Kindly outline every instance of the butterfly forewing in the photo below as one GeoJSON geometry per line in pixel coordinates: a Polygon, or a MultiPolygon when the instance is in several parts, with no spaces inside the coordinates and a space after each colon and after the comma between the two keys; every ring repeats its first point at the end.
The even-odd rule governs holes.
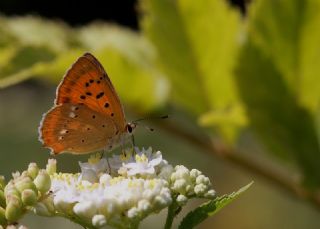
{"type": "Polygon", "coordinates": [[[113,118],[119,126],[119,128],[124,128],[125,124],[126,124],[123,109],[119,99],[110,80],[102,66],[95,57],[88,53],[86,53],[76,61],[68,71],[62,82],[59,86],[57,92],[57,98],[55,102],[57,105],[65,103],[81,104],[83,103],[91,109],[113,118]]]}

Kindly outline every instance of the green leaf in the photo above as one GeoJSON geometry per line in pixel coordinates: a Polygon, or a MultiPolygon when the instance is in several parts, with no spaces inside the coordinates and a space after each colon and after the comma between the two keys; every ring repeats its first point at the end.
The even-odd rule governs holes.
{"type": "Polygon", "coordinates": [[[257,0],[251,6],[249,13],[249,33],[247,42],[240,54],[237,80],[241,96],[246,105],[250,122],[253,128],[273,152],[280,157],[293,159],[300,167],[305,177],[305,183],[311,186],[320,186],[319,168],[320,164],[320,151],[315,117],[318,104],[320,100],[320,58],[318,54],[320,50],[320,32],[313,28],[320,26],[320,2],[311,0],[287,0],[283,1],[271,0],[257,0]]]}
{"type": "Polygon", "coordinates": [[[32,77],[37,77],[48,80],[48,79],[56,84],[60,81],[67,70],[84,52],[89,51],[93,53],[102,63],[105,67],[117,90],[124,102],[129,104],[138,111],[144,112],[159,108],[166,102],[169,90],[169,85],[163,74],[156,68],[156,53],[152,45],[138,33],[125,28],[105,23],[94,23],[80,28],[72,29],[58,22],[44,20],[40,18],[30,17],[8,18],[0,17],[1,30],[6,34],[0,38],[0,88],[6,87],[15,84],[32,77]]]}
{"type": "Polygon", "coordinates": [[[0,88],[2,88],[15,84],[24,80],[28,78],[34,74],[34,69],[36,66],[38,64],[52,61],[56,55],[52,51],[47,48],[43,47],[25,46],[18,49],[12,50],[13,52],[9,54],[9,57],[4,57],[2,61],[7,62],[0,70],[0,88]]]}
{"type": "Polygon", "coordinates": [[[0,17],[1,34],[0,43],[0,88],[6,87],[18,83],[35,75],[34,70],[38,64],[51,62],[55,59],[57,54],[66,50],[69,43],[70,43],[67,36],[68,32],[68,28],[63,24],[59,22],[55,22],[35,17],[27,16],[29,17],[11,17],[13,18],[0,17]]]}
{"type": "Polygon", "coordinates": [[[239,197],[239,195],[246,191],[253,183],[254,182],[252,182],[247,185],[243,187],[236,192],[234,192],[228,195],[224,195],[220,197],[217,197],[215,200],[209,201],[203,204],[194,210],[190,212],[186,215],[182,221],[179,226],[179,229],[189,229],[193,228],[209,217],[214,215],[227,205],[239,197]]]}
{"type": "MultiPolygon", "coordinates": [[[[233,70],[236,62],[236,58],[239,48],[242,29],[240,22],[240,15],[238,11],[230,7],[225,1],[215,0],[202,0],[198,1],[188,0],[142,0],[141,3],[144,14],[143,18],[141,22],[143,31],[156,47],[159,58],[159,64],[167,75],[172,84],[172,92],[174,100],[178,105],[183,107],[194,114],[199,115],[204,113],[208,116],[217,111],[224,110],[228,112],[228,107],[239,107],[238,99],[233,78],[233,70]]],[[[219,122],[200,122],[201,124],[219,126],[224,133],[234,132],[244,122],[232,122],[229,118],[231,125],[225,125],[219,122]]],[[[236,116],[243,120],[242,113],[238,113],[236,116]]],[[[242,109],[235,109],[236,112],[242,109]]],[[[230,134],[226,134],[226,137],[230,136],[230,134]]]]}
{"type": "Polygon", "coordinates": [[[5,26],[4,33],[6,38],[7,36],[6,42],[20,44],[24,46],[32,46],[45,47],[52,50],[59,52],[63,52],[68,46],[71,42],[70,37],[71,34],[68,27],[64,24],[59,21],[52,21],[43,19],[43,18],[31,16],[26,16],[22,17],[12,17],[10,18],[0,17],[0,25],[5,26]]]}

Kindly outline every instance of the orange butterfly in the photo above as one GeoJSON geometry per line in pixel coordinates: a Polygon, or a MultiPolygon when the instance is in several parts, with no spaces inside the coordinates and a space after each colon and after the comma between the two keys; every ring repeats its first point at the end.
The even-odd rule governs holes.
{"type": "Polygon", "coordinates": [[[104,69],[97,59],[91,53],[86,53],[78,59],[67,72],[57,89],[56,98],[53,108],[44,114],[39,129],[39,138],[44,146],[51,149],[51,153],[56,154],[66,152],[74,154],[83,154],[103,149],[109,151],[120,144],[124,144],[131,135],[133,130],[136,126],[136,123],[126,123],[124,112],[118,96],[111,82],[104,69]]]}

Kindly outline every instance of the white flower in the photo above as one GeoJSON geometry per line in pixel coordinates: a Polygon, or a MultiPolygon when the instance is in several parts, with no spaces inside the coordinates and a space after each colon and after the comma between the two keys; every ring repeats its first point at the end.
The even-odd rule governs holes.
{"type": "Polygon", "coordinates": [[[127,163],[134,162],[134,157],[132,156],[133,154],[133,150],[130,148],[125,150],[119,155],[114,154],[108,159],[110,164],[111,170],[113,171],[117,171],[121,168],[123,163],[127,163]]]}
{"type": "Polygon", "coordinates": [[[157,153],[152,153],[152,149],[150,146],[146,151],[143,147],[143,149],[135,155],[135,160],[134,162],[124,163],[122,165],[118,172],[119,174],[123,175],[127,174],[129,176],[141,175],[142,176],[155,176],[157,171],[156,169],[160,164],[165,163],[163,159],[162,160],[162,155],[160,151],[156,152],[157,153]]]}
{"type": "Polygon", "coordinates": [[[92,183],[93,183],[97,182],[99,178],[99,174],[104,172],[107,171],[108,167],[108,161],[104,158],[100,158],[100,155],[98,154],[91,156],[88,161],[89,162],[84,163],[80,162],[79,163],[81,170],[81,174],[80,179],[82,180],[86,180],[92,183]]]}
{"type": "Polygon", "coordinates": [[[106,219],[104,215],[98,214],[100,215],[96,215],[92,218],[92,222],[93,226],[97,227],[101,227],[105,225],[107,223],[106,219]]]}

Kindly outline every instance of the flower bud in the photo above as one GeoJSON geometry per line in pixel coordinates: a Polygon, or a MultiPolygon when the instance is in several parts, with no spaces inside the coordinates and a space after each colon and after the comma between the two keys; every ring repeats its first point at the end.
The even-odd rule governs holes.
{"type": "Polygon", "coordinates": [[[17,228],[20,229],[28,229],[26,226],[22,225],[21,225],[17,228]]]}
{"type": "Polygon", "coordinates": [[[15,225],[9,225],[5,228],[8,229],[17,229],[15,225]]]}
{"type": "Polygon", "coordinates": [[[30,175],[29,175],[28,171],[23,171],[20,176],[21,177],[16,178],[18,179],[29,178],[31,179],[30,175]]]}
{"type": "Polygon", "coordinates": [[[6,202],[4,192],[3,190],[0,190],[0,207],[5,207],[6,206],[6,202]]]}
{"type": "Polygon", "coordinates": [[[199,175],[196,179],[196,184],[200,184],[209,185],[210,183],[210,182],[209,178],[203,175],[199,175]]]}
{"type": "Polygon", "coordinates": [[[49,175],[54,175],[52,174],[56,173],[56,167],[57,169],[56,163],[57,163],[55,159],[48,159],[48,162],[46,166],[46,170],[49,175]]]}
{"type": "Polygon", "coordinates": [[[150,208],[151,210],[151,205],[149,201],[144,199],[143,199],[139,201],[137,207],[139,210],[140,211],[145,213],[149,212],[150,208]]]}
{"type": "Polygon", "coordinates": [[[35,185],[30,177],[25,177],[23,178],[16,183],[15,186],[20,193],[21,193],[26,189],[30,189],[37,193],[38,191],[35,185]]]}
{"type": "Polygon", "coordinates": [[[37,176],[34,180],[34,183],[39,191],[43,194],[49,191],[49,190],[51,186],[51,181],[50,177],[46,171],[47,170],[40,170],[38,175],[37,176]]]}
{"type": "Polygon", "coordinates": [[[32,179],[35,179],[38,174],[39,170],[39,169],[36,163],[30,163],[27,170],[29,175],[32,179]]]}
{"type": "Polygon", "coordinates": [[[40,201],[42,202],[38,202],[34,205],[33,210],[35,214],[42,216],[48,216],[46,217],[52,216],[54,215],[56,210],[53,201],[53,195],[49,195],[44,199],[40,201]]]}
{"type": "Polygon", "coordinates": [[[106,226],[107,221],[105,216],[103,215],[94,215],[92,219],[92,222],[93,226],[97,227],[99,228],[104,226],[105,224],[106,226]]]}
{"type": "Polygon", "coordinates": [[[5,186],[5,180],[4,176],[0,176],[0,189],[3,190],[5,186]]]}
{"type": "Polygon", "coordinates": [[[73,210],[74,203],[69,201],[67,201],[65,200],[65,196],[61,195],[63,196],[56,196],[53,201],[54,203],[54,205],[57,211],[59,211],[65,214],[73,214],[72,210],[73,210]]]}
{"type": "Polygon", "coordinates": [[[210,199],[214,199],[216,195],[216,194],[215,190],[212,189],[210,190],[206,193],[205,192],[204,197],[210,199]]]}
{"type": "Polygon", "coordinates": [[[184,195],[180,195],[182,194],[178,195],[176,200],[179,206],[182,206],[186,204],[188,200],[188,198],[184,195]]]}
{"type": "Polygon", "coordinates": [[[196,169],[192,169],[190,172],[190,177],[194,180],[200,175],[202,174],[201,171],[200,171],[196,169]]]}
{"type": "Polygon", "coordinates": [[[139,212],[137,208],[135,207],[132,208],[128,210],[128,214],[127,214],[130,219],[135,218],[139,216],[139,212]]]}
{"type": "Polygon", "coordinates": [[[13,171],[12,176],[15,180],[16,179],[20,177],[20,172],[18,171],[14,172],[13,171]]]}
{"type": "Polygon", "coordinates": [[[172,189],[177,192],[180,193],[185,193],[186,185],[186,180],[182,179],[180,179],[176,180],[173,184],[172,189]]]}
{"type": "Polygon", "coordinates": [[[14,222],[18,220],[21,217],[22,213],[22,204],[20,199],[14,196],[10,196],[9,201],[8,200],[5,212],[5,216],[8,221],[10,222],[14,222]]]}
{"type": "Polygon", "coordinates": [[[202,196],[207,192],[208,188],[209,187],[203,184],[198,184],[194,187],[194,191],[197,196],[202,196]]]}
{"type": "Polygon", "coordinates": [[[76,204],[73,209],[74,213],[81,217],[88,218],[92,218],[94,214],[95,215],[97,211],[96,206],[94,206],[93,202],[88,201],[84,201],[76,204]]]}
{"type": "Polygon", "coordinates": [[[4,191],[4,193],[6,200],[7,205],[9,201],[9,200],[11,197],[15,197],[20,199],[20,193],[16,188],[15,186],[11,185],[7,185],[4,191]]]}
{"type": "Polygon", "coordinates": [[[38,198],[37,199],[37,195],[35,191],[31,189],[25,189],[21,194],[21,198],[24,205],[31,206],[32,206],[36,203],[38,198]]]}
{"type": "Polygon", "coordinates": [[[160,210],[162,208],[168,206],[171,202],[171,200],[169,201],[161,196],[159,195],[160,196],[156,196],[154,200],[154,206],[160,210]]]}
{"type": "Polygon", "coordinates": [[[7,223],[7,221],[5,217],[5,209],[1,207],[0,208],[0,225],[6,225],[7,223]]]}

